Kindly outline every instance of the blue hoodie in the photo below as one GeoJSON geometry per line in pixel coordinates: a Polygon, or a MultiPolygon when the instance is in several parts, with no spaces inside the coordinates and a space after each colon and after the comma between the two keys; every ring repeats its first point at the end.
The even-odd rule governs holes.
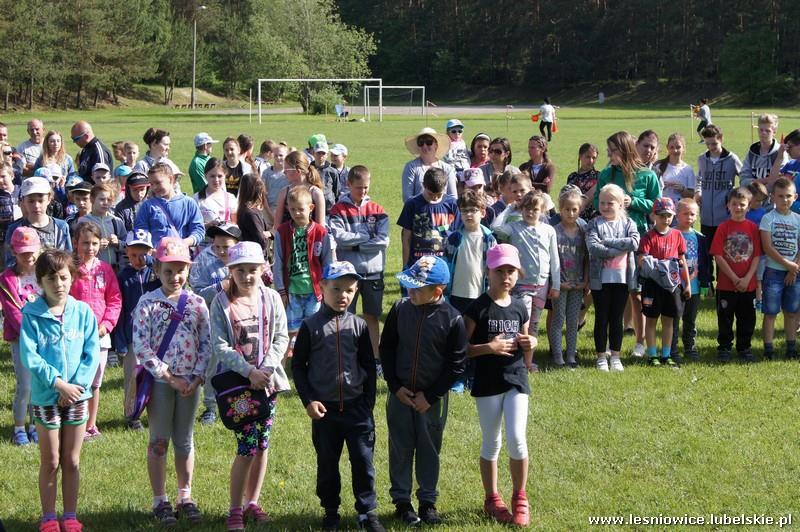
{"type": "Polygon", "coordinates": [[[150,198],[142,202],[141,206],[137,212],[134,224],[134,229],[147,229],[151,234],[154,248],[157,248],[162,237],[169,236],[182,238],[194,237],[196,244],[202,242],[205,236],[205,229],[199,207],[195,200],[182,194],[177,194],[169,200],[157,197],[150,198]]]}
{"type": "Polygon", "coordinates": [[[85,389],[79,400],[85,400],[92,396],[91,386],[99,365],[99,342],[97,321],[89,305],[68,296],[63,315],[62,320],[57,319],[50,311],[45,298],[41,297],[23,307],[22,326],[20,336],[20,355],[22,363],[32,374],[31,404],[38,406],[56,405],[59,399],[59,393],[54,388],[57,376],[68,383],[78,385],[85,389]]]}
{"type": "Polygon", "coordinates": [[[130,265],[125,266],[117,275],[118,282],[122,296],[122,308],[118,323],[111,334],[115,350],[120,353],[127,353],[129,345],[133,344],[132,329],[132,314],[142,296],[146,293],[161,287],[161,282],[154,270],[154,260],[152,256],[146,256],[146,266],[141,270],[136,270],[130,265]]]}

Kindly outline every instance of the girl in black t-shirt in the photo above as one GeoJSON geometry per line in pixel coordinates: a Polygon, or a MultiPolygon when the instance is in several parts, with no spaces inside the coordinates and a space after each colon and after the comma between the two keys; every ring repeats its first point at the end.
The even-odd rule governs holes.
{"type": "Polygon", "coordinates": [[[530,519],[526,490],[528,466],[528,455],[526,437],[529,387],[528,373],[533,367],[533,351],[537,343],[537,338],[528,334],[529,313],[523,301],[510,294],[520,274],[521,266],[517,249],[510,244],[501,244],[488,251],[486,261],[489,272],[489,289],[470,306],[464,316],[467,336],[469,340],[468,356],[475,359],[475,376],[472,393],[476,400],[482,434],[480,469],[485,494],[484,511],[499,522],[528,526],[530,519]],[[512,504],[513,514],[502,500],[497,487],[497,462],[501,445],[501,421],[505,422],[510,469],[513,487],[512,504]]]}

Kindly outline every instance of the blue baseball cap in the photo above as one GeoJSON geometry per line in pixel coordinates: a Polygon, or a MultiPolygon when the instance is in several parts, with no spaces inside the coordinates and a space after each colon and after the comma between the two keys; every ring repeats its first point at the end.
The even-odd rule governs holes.
{"type": "Polygon", "coordinates": [[[456,127],[460,127],[464,128],[463,124],[460,120],[456,119],[451,119],[446,122],[446,130],[449,130],[448,131],[452,128],[456,127]]]}
{"type": "Polygon", "coordinates": [[[334,261],[324,267],[322,277],[326,280],[331,280],[347,276],[353,277],[358,280],[364,279],[356,271],[352,263],[345,261],[334,261]]]}
{"type": "Polygon", "coordinates": [[[120,165],[114,169],[114,176],[117,177],[125,177],[129,175],[133,172],[132,168],[128,166],[123,164],[124,165],[120,165]]]}
{"type": "Polygon", "coordinates": [[[449,269],[446,262],[441,258],[433,256],[424,256],[419,259],[410,267],[396,275],[401,285],[406,288],[421,288],[426,286],[447,285],[450,280],[450,276],[449,269]]]}

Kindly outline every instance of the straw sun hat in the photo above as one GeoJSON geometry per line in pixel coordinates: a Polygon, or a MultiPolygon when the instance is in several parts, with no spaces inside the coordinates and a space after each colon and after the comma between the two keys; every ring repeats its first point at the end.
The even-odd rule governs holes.
{"type": "Polygon", "coordinates": [[[417,134],[406,138],[405,143],[407,149],[412,155],[419,156],[420,154],[420,148],[417,144],[417,139],[422,136],[432,136],[437,142],[436,158],[440,159],[450,150],[450,142],[449,137],[445,134],[436,132],[433,128],[425,127],[417,134]]]}

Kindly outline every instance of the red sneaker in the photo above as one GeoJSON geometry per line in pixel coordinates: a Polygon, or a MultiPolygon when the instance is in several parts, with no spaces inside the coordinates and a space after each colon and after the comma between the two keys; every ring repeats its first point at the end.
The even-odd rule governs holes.
{"type": "Polygon", "coordinates": [[[499,494],[498,494],[493,497],[485,499],[484,504],[484,512],[493,519],[501,523],[511,523],[513,520],[513,516],[499,494]]]}
{"type": "Polygon", "coordinates": [[[61,529],[57,520],[49,520],[40,522],[39,527],[39,532],[61,532],[61,529]]]}
{"type": "Polygon", "coordinates": [[[62,521],[61,528],[62,532],[82,532],[83,528],[82,523],[76,519],[65,519],[62,521]]]}
{"type": "Polygon", "coordinates": [[[529,504],[526,496],[524,493],[512,496],[513,518],[513,524],[520,527],[526,527],[530,525],[529,504]]]}

